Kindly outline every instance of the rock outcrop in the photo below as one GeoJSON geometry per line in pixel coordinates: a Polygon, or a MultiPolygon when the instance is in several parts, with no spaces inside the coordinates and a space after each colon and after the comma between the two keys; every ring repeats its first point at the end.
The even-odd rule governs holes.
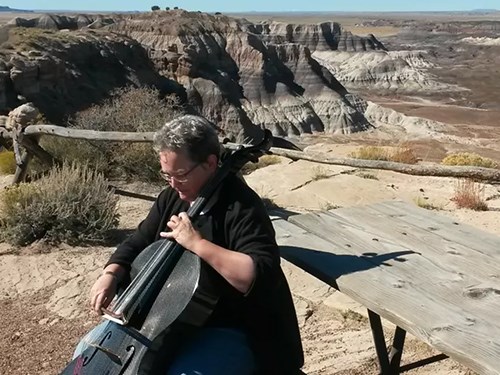
{"type": "Polygon", "coordinates": [[[32,27],[55,30],[61,30],[65,29],[74,30],[84,28],[96,23],[102,26],[108,25],[115,22],[115,18],[119,19],[118,16],[112,17],[105,17],[101,15],[91,15],[83,14],[75,16],[67,16],[52,14],[45,14],[40,16],[28,19],[20,17],[16,17],[7,23],[8,26],[27,27],[32,27]]]}
{"type": "MultiPolygon", "coordinates": [[[[395,81],[399,82],[407,72],[408,59],[389,53],[373,35],[364,39],[344,31],[338,23],[330,22],[313,25],[296,25],[277,23],[253,24],[247,20],[180,10],[103,17],[98,15],[72,17],[45,15],[32,20],[17,19],[11,22],[10,37],[18,25],[34,25],[33,34],[18,37],[17,52],[8,53],[0,64],[0,108],[7,109],[15,104],[18,94],[33,102],[50,119],[57,119],[104,97],[114,87],[127,84],[154,84],[169,92],[177,92],[187,104],[213,121],[230,136],[258,137],[263,127],[271,129],[275,135],[288,136],[319,132],[334,134],[362,131],[375,127],[365,114],[368,104],[359,97],[349,93],[343,83],[369,83],[375,72],[387,78],[392,71],[402,71],[395,81]],[[377,62],[375,69],[356,68],[357,75],[343,68],[341,59],[334,64],[332,59],[354,54],[360,62],[368,55],[387,57],[377,62]]],[[[414,65],[422,60],[413,56],[414,65]]]]}
{"type": "Polygon", "coordinates": [[[313,56],[318,62],[332,72],[335,76],[346,88],[357,91],[364,90],[410,92],[415,92],[431,90],[438,91],[447,91],[464,90],[461,88],[439,82],[437,78],[431,74],[427,70],[433,66],[426,55],[426,51],[381,51],[361,53],[357,52],[346,52],[316,51],[313,56]]]}
{"type": "Polygon", "coordinates": [[[347,133],[368,129],[372,126],[358,109],[354,107],[346,97],[347,91],[328,70],[319,64],[313,56],[312,51],[344,47],[347,41],[357,48],[383,48],[382,44],[360,38],[354,40],[348,36],[344,37],[340,25],[332,22],[317,25],[253,24],[245,20],[181,11],[174,11],[135,16],[117,22],[108,29],[125,34],[138,41],[150,52],[150,56],[160,73],[184,85],[191,104],[208,117],[214,120],[231,135],[241,132],[252,138],[255,130],[264,127],[271,129],[275,135],[287,136],[318,132],[337,133],[347,133]]]}
{"type": "Polygon", "coordinates": [[[167,92],[183,91],[179,85],[158,74],[144,49],[138,42],[123,35],[113,35],[108,32],[91,30],[67,31],[45,31],[37,29],[22,29],[12,28],[10,34],[12,49],[4,50],[0,65],[0,110],[5,113],[27,100],[33,102],[50,122],[60,123],[75,111],[84,108],[105,98],[113,89],[129,84],[139,84],[154,85],[167,92]]]}
{"type": "Polygon", "coordinates": [[[318,51],[356,51],[379,50],[385,50],[385,47],[372,34],[366,38],[354,35],[350,32],[343,30],[340,24],[335,22],[325,22],[318,24],[302,25],[304,24],[289,24],[277,22],[272,23],[250,24],[246,24],[246,30],[262,37],[263,42],[273,44],[296,43],[308,47],[311,52],[318,51]]]}

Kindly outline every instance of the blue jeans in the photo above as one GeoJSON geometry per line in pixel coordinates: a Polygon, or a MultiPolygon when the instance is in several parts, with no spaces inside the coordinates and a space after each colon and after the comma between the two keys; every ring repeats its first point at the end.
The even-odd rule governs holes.
{"type": "MultiPolygon", "coordinates": [[[[250,375],[254,374],[256,365],[253,353],[250,348],[245,334],[240,330],[225,328],[210,327],[200,329],[184,346],[180,348],[178,353],[168,370],[167,375],[250,375]]],[[[109,322],[102,322],[85,336],[77,346],[73,355],[73,359],[79,355],[89,347],[89,343],[98,338],[108,327],[109,322]]]]}
{"type": "Polygon", "coordinates": [[[255,360],[252,352],[249,346],[246,335],[242,331],[226,328],[207,327],[200,330],[185,346],[181,348],[177,356],[168,370],[167,375],[252,375],[255,371],[255,360]]]}

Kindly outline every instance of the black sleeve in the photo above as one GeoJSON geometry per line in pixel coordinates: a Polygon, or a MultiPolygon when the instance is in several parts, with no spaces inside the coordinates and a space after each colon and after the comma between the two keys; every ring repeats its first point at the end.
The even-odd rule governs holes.
{"type": "Polygon", "coordinates": [[[106,264],[106,266],[112,263],[120,264],[130,271],[131,265],[137,256],[142,250],[155,241],[165,212],[168,199],[168,190],[164,190],[157,198],[147,216],[139,225],[133,234],[127,239],[119,245],[106,264]]]}
{"type": "Polygon", "coordinates": [[[247,254],[253,259],[256,273],[254,282],[251,288],[247,294],[247,298],[262,298],[269,292],[276,283],[278,278],[280,266],[280,260],[278,247],[275,240],[275,232],[270,219],[264,206],[261,200],[256,193],[247,186],[238,186],[239,193],[239,197],[230,207],[226,216],[225,228],[229,249],[247,254]]]}

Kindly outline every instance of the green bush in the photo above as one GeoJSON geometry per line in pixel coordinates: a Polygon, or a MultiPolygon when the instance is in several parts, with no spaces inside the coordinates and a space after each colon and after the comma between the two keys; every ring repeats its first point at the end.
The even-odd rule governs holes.
{"type": "MultiPolygon", "coordinates": [[[[182,114],[183,110],[174,97],[161,98],[158,90],[145,87],[138,88],[129,87],[116,90],[112,93],[110,99],[99,105],[95,105],[84,111],[78,113],[71,119],[68,127],[72,128],[102,131],[131,132],[153,132],[159,129],[166,122],[182,114]]],[[[110,178],[138,179],[142,181],[160,182],[158,156],[154,153],[151,143],[141,143],[75,140],[52,137],[43,137],[41,145],[58,160],[73,162],[84,162],[110,178]]]]}
{"type": "Polygon", "coordinates": [[[44,240],[53,244],[63,242],[73,245],[80,245],[84,243],[94,243],[106,240],[110,230],[116,228],[118,222],[117,199],[109,189],[107,183],[102,174],[96,172],[85,165],[64,163],[62,167],[54,169],[35,183],[27,184],[21,184],[5,189],[0,196],[0,234],[3,240],[15,245],[26,245],[38,240],[44,240]]]}
{"type": "Polygon", "coordinates": [[[16,169],[16,164],[14,152],[10,151],[1,151],[0,154],[0,174],[14,174],[16,169]]]}

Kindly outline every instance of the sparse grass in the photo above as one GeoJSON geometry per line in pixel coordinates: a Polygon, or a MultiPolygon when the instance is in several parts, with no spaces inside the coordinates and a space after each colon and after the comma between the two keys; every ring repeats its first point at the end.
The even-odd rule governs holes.
{"type": "Polygon", "coordinates": [[[368,172],[364,169],[355,169],[351,170],[347,170],[340,173],[342,174],[344,174],[353,175],[362,178],[366,179],[379,180],[379,178],[375,175],[372,173],[368,172]]]}
{"type": "Polygon", "coordinates": [[[279,205],[277,204],[276,203],[272,197],[272,191],[267,187],[263,185],[261,185],[261,186],[255,189],[255,191],[260,197],[266,208],[266,209],[270,210],[272,209],[279,208],[279,205]]]}
{"type": "Polygon", "coordinates": [[[11,174],[15,173],[16,168],[16,164],[14,152],[10,151],[3,151],[1,152],[0,153],[0,174],[11,174]]]}
{"type": "Polygon", "coordinates": [[[454,196],[450,199],[456,204],[458,208],[466,208],[471,209],[477,211],[488,211],[488,206],[484,197],[484,186],[472,180],[468,179],[461,179],[457,181],[454,196]]]}
{"type": "Polygon", "coordinates": [[[408,164],[416,164],[419,160],[412,149],[408,145],[404,145],[394,148],[390,148],[390,149],[378,146],[365,146],[361,147],[357,150],[349,154],[349,158],[350,157],[358,159],[371,160],[389,161],[408,164]]]}
{"type": "Polygon", "coordinates": [[[416,204],[418,206],[425,209],[432,210],[442,210],[442,207],[434,204],[430,202],[426,199],[422,197],[418,197],[414,199],[414,201],[416,204]]]}
{"type": "Polygon", "coordinates": [[[361,172],[356,174],[357,176],[366,179],[379,180],[379,178],[373,174],[365,172],[361,172]]]}
{"type": "Polygon", "coordinates": [[[312,176],[312,180],[315,181],[316,181],[329,178],[328,170],[321,166],[316,166],[312,168],[313,175],[312,176]]]}
{"type": "Polygon", "coordinates": [[[368,319],[364,316],[359,313],[349,309],[341,312],[342,317],[344,320],[360,322],[364,323],[368,321],[368,319]]]}
{"type": "Polygon", "coordinates": [[[64,164],[62,167],[51,170],[49,174],[43,177],[35,183],[16,185],[3,190],[0,196],[0,238],[14,245],[24,246],[38,240],[43,240],[49,243],[55,243],[66,242],[71,245],[80,245],[84,243],[95,243],[106,239],[110,230],[115,228],[118,223],[117,200],[112,191],[108,190],[108,185],[103,176],[85,166],[64,164]]]}
{"type": "Polygon", "coordinates": [[[334,204],[334,203],[327,201],[322,205],[321,210],[322,210],[326,211],[340,208],[340,206],[334,204]]]}
{"type": "Polygon", "coordinates": [[[80,40],[79,36],[74,32],[45,29],[30,27],[29,28],[23,27],[16,27],[9,30],[9,43],[11,48],[20,51],[24,51],[41,48],[41,46],[54,45],[54,43],[78,43],[80,40]]]}
{"type": "Polygon", "coordinates": [[[467,166],[475,166],[489,168],[497,168],[499,163],[489,158],[483,157],[475,153],[461,152],[463,153],[454,153],[447,156],[440,162],[444,165],[467,166]]]}
{"type": "Polygon", "coordinates": [[[249,162],[244,165],[241,170],[241,171],[243,175],[247,175],[258,169],[263,168],[270,165],[278,164],[281,162],[281,158],[279,156],[275,155],[264,155],[259,158],[257,163],[249,162]]]}

